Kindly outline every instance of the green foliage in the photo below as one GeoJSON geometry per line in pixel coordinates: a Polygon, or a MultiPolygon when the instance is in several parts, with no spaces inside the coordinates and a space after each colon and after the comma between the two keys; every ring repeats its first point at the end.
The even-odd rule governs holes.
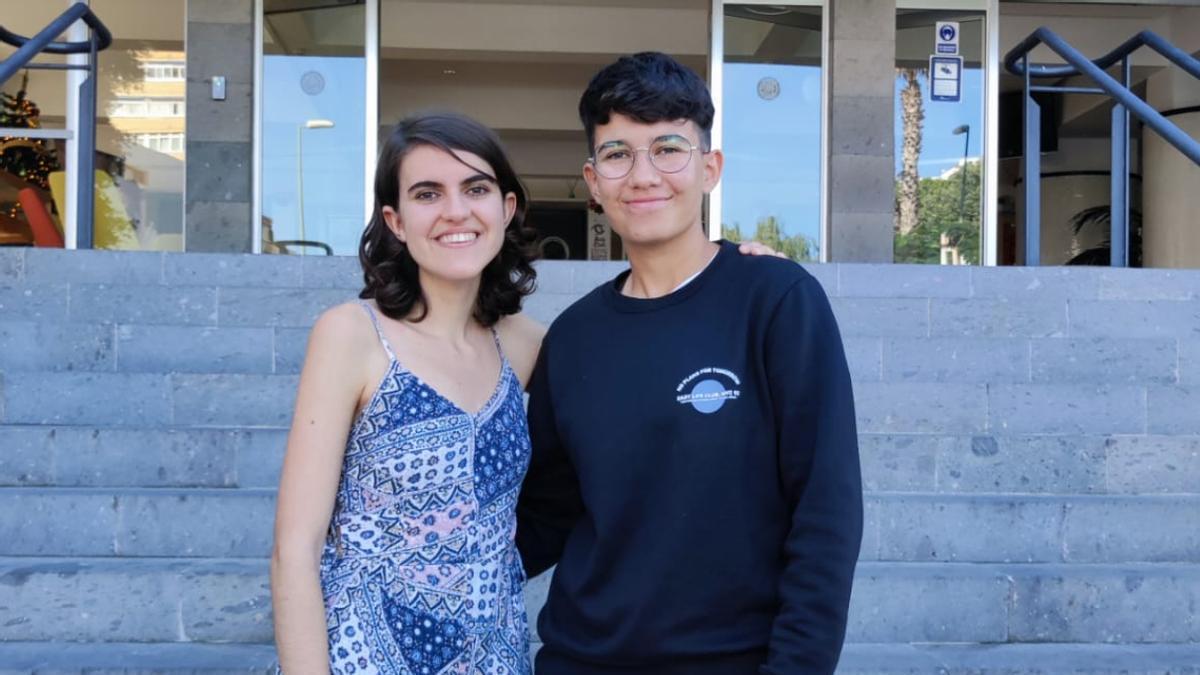
{"type": "Polygon", "coordinates": [[[946,233],[952,246],[957,246],[962,257],[969,264],[979,264],[981,186],[979,161],[967,163],[965,169],[946,179],[922,178],[919,185],[920,217],[917,226],[907,235],[896,234],[894,245],[894,260],[899,263],[939,264],[941,259],[941,234],[946,233]],[[962,206],[960,214],[960,193],[962,206]]]}
{"type": "MultiPolygon", "coordinates": [[[[770,247],[776,251],[786,254],[789,259],[799,262],[815,260],[816,256],[816,247],[810,239],[801,234],[793,235],[787,235],[784,230],[783,223],[774,216],[767,216],[757,222],[752,240],[757,241],[770,247]]],[[[731,226],[722,224],[722,237],[727,240],[736,243],[746,240],[737,222],[731,226]]]]}

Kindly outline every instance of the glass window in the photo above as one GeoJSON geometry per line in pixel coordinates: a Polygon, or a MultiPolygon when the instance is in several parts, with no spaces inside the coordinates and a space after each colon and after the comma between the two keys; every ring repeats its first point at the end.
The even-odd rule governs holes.
{"type": "Polygon", "coordinates": [[[106,248],[179,251],[183,249],[183,196],[185,176],[185,43],[186,14],[184,0],[91,0],[91,7],[117,38],[112,47],[100,53],[97,109],[96,208],[94,238],[95,248],[106,248]]]}
{"type": "MultiPolygon", "coordinates": [[[[60,246],[63,238],[59,214],[66,204],[56,203],[51,191],[51,177],[61,174],[66,159],[65,142],[57,139],[36,139],[25,137],[19,131],[0,135],[0,245],[31,245],[36,241],[60,246]]],[[[65,71],[28,70],[18,73],[0,86],[0,127],[58,129],[65,127],[65,71]]],[[[2,21],[5,28],[20,35],[33,36],[53,20],[62,7],[43,7],[44,3],[21,3],[5,9],[2,21]]],[[[0,61],[9,58],[17,49],[0,42],[0,61]]],[[[65,56],[44,55],[36,59],[41,62],[65,63],[65,56]]]]}
{"type": "Polygon", "coordinates": [[[456,110],[476,118],[498,132],[532,198],[528,222],[541,233],[546,258],[582,260],[620,260],[624,254],[618,238],[613,235],[603,214],[588,208],[588,191],[580,173],[589,150],[577,113],[579,98],[591,77],[618,55],[653,49],[671,54],[705,78],[708,74],[710,0],[593,0],[567,3],[545,0],[511,3],[452,0],[381,0],[379,90],[381,135],[405,115],[432,108],[456,110]]]}
{"type": "MultiPolygon", "coordinates": [[[[98,55],[96,152],[94,181],[96,193],[93,244],[97,248],[157,250],[183,250],[184,131],[185,0],[91,0],[90,6],[112,32],[117,41],[98,55]]],[[[3,234],[24,229],[28,234],[30,217],[55,228],[61,238],[60,215],[66,211],[66,144],[55,140],[0,138],[0,243],[30,243],[31,236],[3,234]]],[[[39,126],[46,129],[62,129],[66,124],[68,97],[65,71],[31,70],[3,84],[2,126],[39,126]]],[[[21,4],[13,17],[5,17],[6,28],[32,37],[66,9],[65,1],[21,4]]],[[[40,55],[37,62],[66,62],[62,56],[40,55]]],[[[8,57],[13,49],[0,46],[0,59],[8,57]]]]}
{"type": "Polygon", "coordinates": [[[262,147],[262,250],[266,253],[355,255],[363,226],[365,111],[365,5],[316,6],[292,0],[263,0],[262,147]]]}
{"type": "Polygon", "coordinates": [[[897,263],[981,264],[981,216],[984,83],[983,52],[985,24],[983,11],[898,9],[896,21],[895,140],[896,201],[894,258],[897,263]],[[937,22],[957,22],[958,56],[938,54],[936,45],[937,22]]]}
{"type": "Polygon", "coordinates": [[[183,81],[185,78],[185,65],[181,62],[150,62],[142,64],[142,68],[145,74],[144,76],[146,81],[183,81]]]}
{"type": "Polygon", "coordinates": [[[821,241],[821,160],[822,8],[781,5],[725,5],[722,97],[724,168],[720,219],[723,237],[736,241],[751,238],[764,242],[798,261],[819,260],[821,241]]]}
{"type": "MultiPolygon", "coordinates": [[[[98,56],[94,244],[96,248],[182,250],[184,163],[184,0],[92,0],[90,6],[118,39],[98,56]],[[177,100],[178,108],[149,110],[150,98],[177,100]],[[154,143],[142,138],[148,134],[171,134],[178,139],[154,143]],[[159,63],[170,64],[174,70],[156,71],[159,63]],[[160,75],[167,82],[150,81],[160,75]]],[[[61,217],[66,209],[66,143],[56,140],[0,138],[0,243],[19,244],[32,242],[30,219],[56,230],[56,240],[62,241],[61,217]]],[[[31,70],[3,84],[3,126],[61,129],[67,124],[68,86],[65,71],[31,70]]],[[[4,24],[11,30],[31,37],[62,13],[66,2],[24,3],[4,24]]],[[[36,57],[37,62],[64,63],[65,57],[45,54],[36,57]]],[[[0,45],[0,59],[7,58],[14,50],[0,45]]]]}

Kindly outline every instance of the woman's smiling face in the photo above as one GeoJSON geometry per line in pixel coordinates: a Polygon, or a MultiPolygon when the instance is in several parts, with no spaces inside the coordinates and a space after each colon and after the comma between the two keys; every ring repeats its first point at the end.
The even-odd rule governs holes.
{"type": "Polygon", "coordinates": [[[435,146],[421,145],[409,151],[401,162],[399,173],[399,197],[397,207],[384,206],[382,212],[389,229],[404,243],[423,274],[452,281],[476,281],[486,266],[498,255],[504,240],[506,227],[513,217],[518,202],[514,193],[503,194],[496,180],[494,169],[478,155],[463,151],[448,152],[435,146]]]}

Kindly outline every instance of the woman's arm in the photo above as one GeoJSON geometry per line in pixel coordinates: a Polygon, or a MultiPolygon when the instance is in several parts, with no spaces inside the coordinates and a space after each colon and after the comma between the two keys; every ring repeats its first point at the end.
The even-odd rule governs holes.
{"type": "Polygon", "coordinates": [[[542,341],[546,333],[546,327],[522,313],[503,318],[497,326],[503,349],[519,379],[523,389],[527,388],[534,365],[537,360],[542,341]]]}
{"type": "Polygon", "coordinates": [[[311,332],[302,373],[278,491],[271,571],[271,582],[276,642],[282,671],[288,675],[330,672],[325,611],[319,578],[320,557],[333,510],[347,437],[367,380],[370,342],[377,342],[370,324],[361,307],[349,303],[329,310],[318,319],[311,332]]]}

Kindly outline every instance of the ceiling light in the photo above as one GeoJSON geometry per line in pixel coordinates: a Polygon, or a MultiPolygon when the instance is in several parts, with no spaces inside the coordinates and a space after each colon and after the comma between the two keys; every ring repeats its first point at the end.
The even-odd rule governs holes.
{"type": "Polygon", "coordinates": [[[749,13],[764,16],[781,16],[790,13],[791,9],[785,6],[777,5],[771,5],[760,7],[744,6],[742,9],[749,13]]]}

